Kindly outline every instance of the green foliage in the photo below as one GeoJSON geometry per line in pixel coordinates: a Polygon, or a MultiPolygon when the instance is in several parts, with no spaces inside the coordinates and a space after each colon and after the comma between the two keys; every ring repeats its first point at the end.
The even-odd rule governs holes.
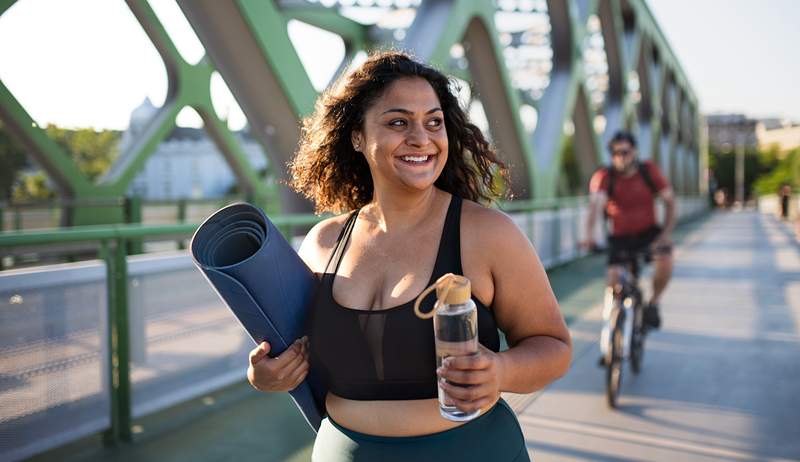
{"type": "Polygon", "coordinates": [[[781,158],[775,157],[773,166],[769,172],[759,177],[756,181],[754,185],[756,192],[760,195],[776,194],[781,187],[785,184],[789,184],[794,189],[800,188],[800,148],[788,153],[781,158]]]}
{"type": "Polygon", "coordinates": [[[118,155],[118,146],[121,133],[117,131],[109,130],[96,131],[90,128],[84,128],[72,130],[60,128],[50,124],[45,129],[47,135],[68,152],[76,163],[79,170],[83,173],[92,181],[107,171],[118,155]]]}
{"type": "MultiPolygon", "coordinates": [[[[107,170],[118,155],[121,132],[109,130],[97,131],[90,128],[72,129],[60,128],[54,125],[48,125],[45,129],[46,134],[64,149],[72,158],[80,171],[93,181],[107,170]]],[[[0,200],[27,200],[51,198],[55,195],[43,172],[24,173],[24,169],[28,166],[27,151],[0,123],[0,200]]]]}
{"type": "MultiPolygon", "coordinates": [[[[724,189],[731,198],[734,194],[736,189],[735,182],[735,164],[736,156],[734,152],[723,152],[712,147],[709,151],[709,167],[716,180],[718,189],[724,189]]],[[[749,150],[745,152],[745,197],[749,198],[753,190],[753,185],[757,178],[770,170],[771,165],[771,161],[769,156],[754,150],[749,150]]]]}
{"type": "Polygon", "coordinates": [[[584,194],[589,185],[582,184],[580,170],[574,145],[574,137],[570,135],[566,137],[563,144],[561,157],[562,161],[562,171],[559,180],[558,190],[559,196],[574,196],[584,194]]]}
{"type": "Polygon", "coordinates": [[[40,171],[33,173],[23,173],[20,177],[13,191],[13,200],[22,202],[54,198],[55,194],[45,174],[40,171]]]}
{"type": "MultiPolygon", "coordinates": [[[[800,188],[800,149],[796,149],[788,153],[782,153],[775,145],[765,150],[748,150],[745,155],[745,194],[748,199],[755,193],[759,195],[776,194],[782,185],[788,184],[795,188],[800,188]]],[[[717,187],[725,189],[732,196],[735,192],[735,152],[723,152],[717,149],[711,148],[709,154],[709,167],[717,181],[717,187]]]]}
{"type": "Polygon", "coordinates": [[[11,198],[18,172],[27,165],[27,161],[24,148],[19,144],[5,128],[0,120],[0,200],[7,200],[11,198]]]}

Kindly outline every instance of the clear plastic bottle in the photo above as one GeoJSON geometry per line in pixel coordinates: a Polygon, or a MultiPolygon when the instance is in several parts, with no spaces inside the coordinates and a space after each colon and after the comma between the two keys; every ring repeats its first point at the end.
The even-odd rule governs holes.
{"type": "MultiPolygon", "coordinates": [[[[441,366],[445,358],[453,356],[463,356],[476,354],[478,350],[478,330],[476,305],[471,298],[471,283],[467,278],[449,273],[437,281],[430,289],[435,288],[437,293],[437,301],[432,312],[423,314],[419,313],[418,302],[416,309],[418,317],[433,317],[436,350],[437,368],[441,366]]],[[[458,409],[441,386],[441,381],[446,379],[439,379],[438,394],[440,413],[444,418],[454,421],[468,421],[480,415],[480,409],[469,413],[458,409]]],[[[427,290],[420,295],[420,300],[431,290],[427,290]]]]}

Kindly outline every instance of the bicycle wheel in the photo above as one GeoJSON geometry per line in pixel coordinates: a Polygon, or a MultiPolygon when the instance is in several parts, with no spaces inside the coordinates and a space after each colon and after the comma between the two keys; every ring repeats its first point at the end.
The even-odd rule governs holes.
{"type": "Polygon", "coordinates": [[[606,396],[608,405],[612,408],[617,408],[617,401],[621,385],[622,375],[623,331],[623,314],[622,310],[617,310],[617,315],[612,325],[611,338],[612,336],[610,360],[607,361],[606,368],[606,396]]]}

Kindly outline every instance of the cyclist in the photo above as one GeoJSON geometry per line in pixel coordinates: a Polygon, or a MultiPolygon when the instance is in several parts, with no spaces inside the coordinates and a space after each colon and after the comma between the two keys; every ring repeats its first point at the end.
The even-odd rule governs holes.
{"type": "Polygon", "coordinates": [[[617,131],[608,144],[612,164],[596,171],[590,181],[590,202],[586,230],[587,239],[583,243],[584,248],[596,247],[593,236],[597,217],[603,212],[609,223],[608,245],[609,249],[607,280],[610,288],[616,284],[625,255],[631,252],[643,252],[647,261],[653,261],[654,268],[652,296],[644,311],[644,324],[657,330],[660,326],[659,301],[671,277],[673,264],[671,233],[675,224],[675,201],[672,188],[654,163],[647,161],[639,161],[635,136],[626,131],[617,131]],[[662,199],[665,210],[665,221],[660,227],[656,222],[655,203],[656,199],[662,199]]]}

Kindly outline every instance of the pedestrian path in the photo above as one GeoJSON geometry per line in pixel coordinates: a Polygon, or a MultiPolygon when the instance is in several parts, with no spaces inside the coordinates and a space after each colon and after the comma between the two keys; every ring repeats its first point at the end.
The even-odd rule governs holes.
{"type": "Polygon", "coordinates": [[[536,461],[777,461],[800,460],[800,247],[788,226],[772,217],[749,211],[737,213],[716,213],[688,235],[677,248],[674,278],[662,302],[663,329],[648,336],[643,369],[638,377],[625,370],[618,410],[608,409],[604,395],[604,371],[597,366],[600,311],[599,303],[571,325],[575,346],[572,370],[525,408],[520,417],[531,454],[536,461]]]}

